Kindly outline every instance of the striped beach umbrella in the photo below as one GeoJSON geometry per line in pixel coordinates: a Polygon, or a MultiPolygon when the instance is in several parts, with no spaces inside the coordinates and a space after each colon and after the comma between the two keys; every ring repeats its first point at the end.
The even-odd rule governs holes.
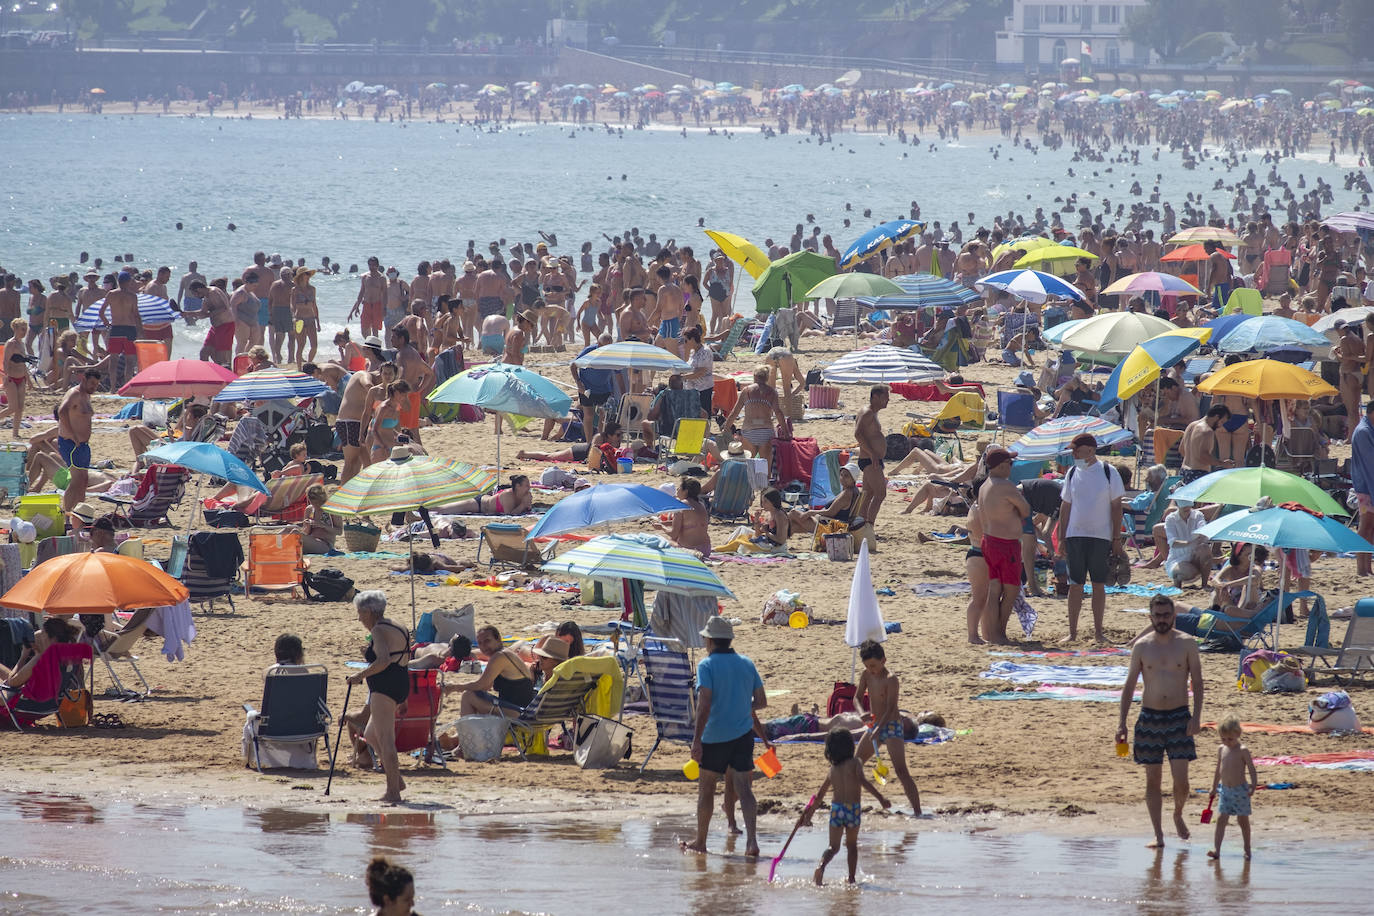
{"type": "Polygon", "coordinates": [[[858,301],[876,308],[894,310],[949,307],[953,308],[978,301],[980,297],[977,291],[947,279],[926,273],[915,273],[891,278],[904,291],[899,295],[876,297],[861,297],[858,301]]]}
{"type": "Polygon", "coordinates": [[[881,224],[865,232],[848,247],[842,255],[839,265],[841,270],[850,270],[866,259],[924,230],[925,224],[911,219],[898,219],[881,224]]]}
{"type": "Polygon", "coordinates": [[[1100,408],[1109,407],[1132,396],[1160,378],[1161,371],[1171,367],[1196,350],[1212,336],[1211,328],[1181,328],[1158,335],[1139,344],[1115,368],[1104,386],[1103,395],[1098,403],[1100,408]]]}
{"type": "Polygon", "coordinates": [[[330,390],[327,385],[304,373],[279,367],[271,367],[242,375],[227,385],[212,399],[217,402],[254,401],[288,398],[313,397],[326,393],[330,390]]]}
{"type": "Polygon", "coordinates": [[[657,346],[635,341],[622,341],[601,346],[572,362],[576,367],[588,369],[660,371],[678,372],[691,371],[692,366],[674,354],[657,346]]]}
{"type": "Polygon", "coordinates": [[[1101,291],[1099,295],[1127,295],[1150,291],[1164,293],[1201,295],[1201,291],[1191,283],[1179,277],[1166,273],[1151,271],[1130,274],[1119,279],[1101,291]]]}
{"type": "Polygon", "coordinates": [[[1183,230],[1170,237],[1164,244],[1172,246],[1212,241],[1231,247],[1241,244],[1241,239],[1232,231],[1228,229],[1209,226],[1200,226],[1183,230]]]}
{"type": "Polygon", "coordinates": [[[385,460],[367,467],[341,486],[324,505],[325,511],[339,515],[359,515],[382,514],[440,506],[489,493],[496,485],[496,472],[453,460],[413,455],[404,450],[385,460]]]}
{"type": "Polygon", "coordinates": [[[946,378],[945,370],[918,351],[882,344],[844,355],[822,371],[826,382],[838,384],[877,384],[893,382],[927,382],[946,378]]]}
{"type": "Polygon", "coordinates": [[[1323,225],[1339,232],[1364,232],[1374,231],[1374,213],[1350,211],[1336,214],[1323,221],[1323,225]]]}
{"type": "Polygon", "coordinates": [[[1069,416],[1048,421],[1027,432],[1010,447],[1019,459],[1049,460],[1072,451],[1072,439],[1083,433],[1089,433],[1096,437],[1099,449],[1103,450],[1130,442],[1134,438],[1130,432],[1099,417],[1083,416],[1069,416]]]}
{"type": "MultiPolygon", "coordinates": [[[[167,299],[146,294],[138,294],[138,308],[141,322],[145,324],[156,324],[173,322],[178,315],[171,307],[170,303],[167,299]]],[[[109,326],[109,315],[107,311],[105,323],[100,321],[100,311],[105,303],[105,299],[101,299],[85,308],[73,324],[77,331],[91,331],[109,326]]]]}
{"type": "Polygon", "coordinates": [[[641,518],[662,513],[678,512],[690,508],[686,504],[654,487],[605,483],[590,487],[559,500],[528,532],[526,539],[563,533],[612,522],[641,518]]]}
{"type": "Polygon", "coordinates": [[[548,572],[570,574],[603,581],[640,580],[648,588],[691,596],[716,596],[734,598],[733,594],[695,552],[672,547],[668,541],[655,535],[639,534],[610,534],[596,537],[544,564],[542,568],[548,572]]]}
{"type": "Polygon", "coordinates": [[[1042,304],[1051,297],[1065,299],[1084,300],[1085,296],[1076,286],[1054,275],[1030,269],[1013,269],[993,273],[976,282],[975,287],[981,289],[989,287],[1007,292],[1020,299],[1042,304]]]}

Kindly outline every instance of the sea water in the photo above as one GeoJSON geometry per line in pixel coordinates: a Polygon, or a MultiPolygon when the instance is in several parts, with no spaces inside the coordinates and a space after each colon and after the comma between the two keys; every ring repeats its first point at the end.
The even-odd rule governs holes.
{"type": "MultiPolygon", "coordinates": [[[[907,215],[914,200],[928,221],[984,224],[1012,209],[1029,217],[1038,205],[1049,216],[1071,192],[1096,215],[1103,199],[1130,207],[1129,187],[1138,180],[1147,195],[1156,183],[1178,210],[1187,191],[1229,214],[1233,192],[1211,189],[1218,177],[1234,184],[1251,168],[1262,183],[1270,170],[1255,153],[1234,172],[1210,159],[1187,171],[1173,152],[1142,149],[1140,164],[1072,162],[1070,149],[1032,153],[993,133],[906,146],[887,134],[840,133],[827,145],[797,134],[766,138],[755,127],[711,135],[701,131],[575,129],[568,125],[522,125],[491,132],[449,123],[118,116],[2,115],[0,265],[26,279],[79,270],[80,251],[104,259],[103,273],[118,268],[113,256],[131,252],[138,267],[172,266],[174,284],[193,258],[208,277],[239,275],[257,249],[319,266],[322,256],[362,269],[374,253],[408,280],[421,258],[447,257],[459,263],[470,239],[484,254],[491,240],[537,241],[539,230],[558,234],[554,253],[577,256],[583,241],[592,241],[595,252],[632,227],[705,253],[713,246],[698,225],[787,244],[794,227],[810,214],[841,250],[872,224],[907,215]]],[[[1318,175],[1336,188],[1331,213],[1354,207],[1358,195],[1343,190],[1343,175],[1354,163],[1310,154],[1280,164],[1281,175],[1295,186],[1300,172],[1310,189],[1318,175]]],[[[356,276],[316,276],[325,341],[342,326],[359,290],[356,276]]],[[[179,327],[179,349],[197,350],[206,330],[179,327]]],[[[736,308],[752,313],[746,274],[736,308]]],[[[1067,227],[1077,226],[1077,214],[1063,214],[1067,227]]]]}
{"type": "MultiPolygon", "coordinates": [[[[1244,863],[1234,834],[1219,864],[1206,859],[1207,835],[1159,851],[1145,850],[1142,837],[1095,836],[1091,813],[1075,823],[1081,836],[959,828],[930,819],[903,830],[901,820],[870,818],[860,836],[860,888],[846,888],[844,850],[828,866],[826,888],[813,887],[810,877],[827,839],[823,819],[798,833],[770,886],[768,868],[792,825],[765,817],[759,836],[765,856],[755,862],[736,855],[684,855],[676,841],[692,833],[690,814],[665,818],[618,810],[611,795],[575,811],[534,810],[515,804],[496,814],[465,815],[446,808],[349,813],[280,808],[188,807],[158,803],[98,803],[70,795],[0,793],[0,912],[45,914],[250,913],[368,913],[362,873],[372,855],[387,855],[415,872],[419,912],[635,913],[904,914],[939,905],[961,913],[1053,912],[1060,916],[1100,916],[1101,912],[1179,914],[1278,912],[1284,906],[1325,913],[1367,912],[1363,871],[1349,866],[1370,854],[1367,842],[1345,846],[1258,831],[1253,862],[1244,863]]],[[[712,848],[723,849],[722,829],[715,830],[712,848]]]]}

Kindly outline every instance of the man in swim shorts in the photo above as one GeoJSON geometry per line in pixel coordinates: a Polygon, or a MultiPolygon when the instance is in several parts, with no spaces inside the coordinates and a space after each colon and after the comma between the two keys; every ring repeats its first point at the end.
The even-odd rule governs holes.
{"type": "MultiPolygon", "coordinates": [[[[211,324],[199,356],[203,360],[211,360],[223,366],[229,366],[234,346],[236,329],[235,315],[230,298],[224,290],[217,285],[207,286],[203,281],[197,280],[192,283],[189,290],[201,306],[195,310],[185,310],[184,314],[191,318],[208,317],[211,324]]],[[[223,282],[217,279],[216,284],[223,282]]]]}
{"type": "Polygon", "coordinates": [[[269,311],[268,294],[271,284],[277,279],[275,270],[269,266],[266,255],[258,250],[253,257],[254,263],[245,269],[242,278],[250,293],[257,299],[258,305],[252,336],[248,343],[249,346],[263,345],[265,330],[269,322],[269,311]]]}
{"type": "Polygon", "coordinates": [[[870,389],[869,404],[858,411],[854,433],[860,452],[858,464],[862,477],[861,497],[855,514],[862,517],[876,529],[876,521],[879,510],[885,498],[887,482],[884,469],[884,460],[886,453],[886,438],[879,421],[878,412],[889,404],[890,389],[884,385],[875,385],[870,389]]]}
{"type": "Polygon", "coordinates": [[[477,301],[478,317],[483,320],[493,315],[505,315],[505,303],[512,295],[512,286],[503,271],[504,264],[500,258],[493,258],[486,269],[479,273],[476,279],[475,290],[477,301]]]}
{"type": "Polygon", "coordinates": [[[432,368],[425,361],[412,341],[408,329],[399,325],[391,329],[390,342],[397,352],[395,357],[400,377],[409,383],[410,387],[405,404],[400,412],[401,428],[408,430],[416,442],[420,441],[419,433],[421,404],[425,395],[432,389],[434,376],[432,368]]]}
{"type": "Polygon", "coordinates": [[[1022,564],[1020,538],[1023,520],[1030,516],[1030,507],[1021,491],[1011,482],[1012,456],[1008,449],[993,447],[985,452],[983,458],[988,475],[978,494],[977,503],[980,523],[984,532],[981,547],[988,569],[988,593],[983,612],[982,632],[988,642],[1003,644],[1007,642],[1006,627],[1021,586],[1022,564]]]}
{"type": "Polygon", "coordinates": [[[110,328],[109,332],[108,351],[112,357],[118,357],[114,362],[115,375],[114,384],[117,389],[135,371],[137,353],[134,343],[139,337],[141,321],[139,314],[133,276],[129,271],[121,271],[117,279],[117,288],[107,294],[102,312],[102,319],[108,320],[110,328]]]}
{"type": "Polygon", "coordinates": [[[1188,774],[1189,762],[1196,758],[1194,737],[1200,729],[1204,688],[1197,642],[1175,630],[1175,605],[1170,598],[1156,594],[1149,605],[1152,631],[1139,638],[1133,647],[1127,677],[1122,689],[1116,742],[1127,742],[1127,721],[1138,679],[1144,678],[1141,711],[1134,728],[1134,759],[1146,769],[1146,802],[1155,837],[1149,848],[1161,848],[1164,844],[1162,824],[1162,770],[1165,757],[1169,759],[1173,785],[1175,829],[1182,840],[1190,837],[1183,813],[1189,794],[1188,774]],[[1191,684],[1192,706],[1190,714],[1188,696],[1191,684]]]}
{"type": "Polygon", "coordinates": [[[67,511],[85,499],[88,482],[88,470],[91,465],[90,439],[92,430],[93,409],[91,405],[91,395],[99,389],[103,375],[99,370],[87,368],[80,383],[69,390],[60,403],[57,411],[58,425],[57,445],[61,459],[70,470],[70,479],[62,501],[62,510],[67,511]]]}
{"type": "Polygon", "coordinates": [[[379,259],[374,255],[368,259],[368,271],[361,275],[359,293],[348,316],[350,322],[361,314],[362,333],[364,337],[376,335],[381,331],[387,294],[387,279],[382,273],[379,259]]]}
{"type": "Polygon", "coordinates": [[[685,298],[681,288],[674,281],[672,268],[665,263],[656,270],[656,275],[660,281],[656,303],[656,317],[658,324],[654,345],[680,355],[680,344],[685,298]]]}

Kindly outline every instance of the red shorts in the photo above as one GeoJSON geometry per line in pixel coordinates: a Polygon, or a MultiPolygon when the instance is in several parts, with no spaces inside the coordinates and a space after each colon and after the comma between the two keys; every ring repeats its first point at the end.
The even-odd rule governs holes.
{"type": "Polygon", "coordinates": [[[141,339],[152,340],[156,340],[166,342],[172,342],[174,338],[173,331],[171,324],[161,328],[144,328],[141,339]]]}
{"type": "Polygon", "coordinates": [[[985,535],[981,547],[988,569],[989,581],[998,581],[1007,585],[1020,586],[1022,570],[1021,545],[1019,539],[1008,539],[985,535]]]}
{"type": "Polygon", "coordinates": [[[382,326],[384,317],[384,304],[381,302],[365,302],[362,307],[361,314],[361,323],[364,327],[379,328],[382,326]]]}
{"type": "Polygon", "coordinates": [[[230,321],[220,325],[212,327],[205,338],[205,346],[215,352],[228,352],[232,350],[235,338],[235,322],[230,321]]]}
{"type": "Polygon", "coordinates": [[[117,336],[111,333],[108,340],[107,350],[109,354],[114,355],[121,354],[125,355],[136,356],[137,351],[134,345],[134,339],[130,337],[117,336]]]}

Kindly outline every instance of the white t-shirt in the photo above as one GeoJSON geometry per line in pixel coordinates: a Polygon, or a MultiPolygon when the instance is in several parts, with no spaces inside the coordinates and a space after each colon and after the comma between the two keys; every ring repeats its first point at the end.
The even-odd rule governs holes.
{"type": "Polygon", "coordinates": [[[1166,538],[1169,544],[1167,562],[1171,563],[1190,559],[1201,542],[1205,544],[1205,539],[1196,539],[1198,530],[1206,524],[1206,519],[1200,512],[1193,510],[1185,520],[1178,511],[1170,512],[1164,520],[1166,538]],[[1190,546],[1175,546],[1176,541],[1188,541],[1190,546]]]}
{"type": "Polygon", "coordinates": [[[1072,506],[1065,535],[1069,537],[1087,537],[1110,541],[1114,534],[1111,527],[1111,504],[1124,495],[1124,485],[1117,471],[1100,460],[1085,468],[1074,466],[1066,477],[1061,493],[1062,501],[1072,506]]]}

